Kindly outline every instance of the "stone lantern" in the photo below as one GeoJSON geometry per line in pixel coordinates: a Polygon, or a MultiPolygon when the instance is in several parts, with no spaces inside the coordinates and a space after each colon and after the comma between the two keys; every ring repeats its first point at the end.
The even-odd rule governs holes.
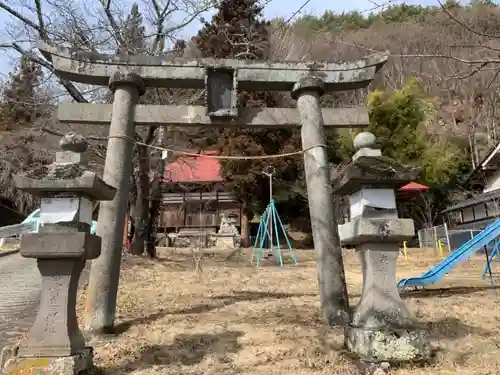
{"type": "Polygon", "coordinates": [[[351,163],[334,183],[334,194],[348,196],[350,208],[350,221],[339,226],[339,238],[344,247],[354,248],[360,259],[363,276],[363,288],[362,295],[351,322],[345,332],[346,347],[364,361],[373,363],[382,362],[396,363],[416,361],[427,358],[430,354],[429,338],[428,333],[416,320],[400,297],[397,289],[396,274],[396,261],[399,254],[401,242],[412,238],[415,234],[413,219],[398,218],[395,195],[395,190],[416,178],[417,171],[401,165],[390,158],[382,156],[380,149],[376,148],[376,140],[374,135],[364,131],[353,140],[356,152],[351,163]]]}
{"type": "Polygon", "coordinates": [[[40,305],[35,321],[26,338],[20,345],[15,356],[7,360],[4,368],[6,374],[27,373],[25,369],[36,369],[36,374],[75,374],[92,367],[92,348],[87,346],[78,325],[75,309],[79,279],[87,260],[96,259],[101,253],[101,238],[90,233],[92,218],[92,201],[113,200],[116,190],[102,181],[97,175],[86,168],[86,159],[87,143],[84,137],[71,133],[63,137],[60,143],[62,151],[56,153],[56,162],[47,166],[42,166],[23,174],[15,175],[14,180],[16,187],[41,198],[40,219],[42,224],[38,233],[24,234],[21,239],[20,252],[23,257],[36,258],[42,280],[40,305]]]}

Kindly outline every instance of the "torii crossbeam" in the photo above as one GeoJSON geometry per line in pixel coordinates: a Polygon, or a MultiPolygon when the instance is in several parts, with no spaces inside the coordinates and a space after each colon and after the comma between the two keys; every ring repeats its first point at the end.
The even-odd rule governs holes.
{"type": "Polygon", "coordinates": [[[321,301],[329,301],[322,306],[330,323],[347,314],[347,301],[338,296],[335,286],[342,285],[343,268],[338,260],[341,256],[333,207],[328,160],[325,147],[324,126],[363,126],[368,124],[367,109],[321,109],[320,96],[326,92],[358,89],[368,86],[378,71],[387,61],[388,53],[378,53],[353,62],[276,62],[235,60],[174,58],[165,56],[135,56],[127,55],[113,56],[59,47],[40,40],[38,47],[43,55],[52,62],[55,72],[61,79],[95,85],[108,86],[114,93],[113,106],[85,105],[62,105],[58,114],[63,122],[110,124],[109,136],[118,135],[126,137],[109,137],[103,179],[118,190],[113,201],[101,203],[97,231],[102,238],[102,255],[93,262],[89,286],[85,328],[97,331],[105,331],[113,327],[120,267],[122,237],[128,197],[129,181],[132,170],[132,144],[129,140],[135,136],[134,125],[150,124],[175,125],[259,127],[294,126],[301,124],[302,146],[304,150],[304,162],[312,229],[320,282],[321,301]],[[165,107],[137,106],[138,98],[145,93],[147,87],[205,89],[205,107],[165,107]],[[289,91],[297,103],[297,110],[283,109],[245,110],[237,107],[238,90],[255,91],[289,91]]]}

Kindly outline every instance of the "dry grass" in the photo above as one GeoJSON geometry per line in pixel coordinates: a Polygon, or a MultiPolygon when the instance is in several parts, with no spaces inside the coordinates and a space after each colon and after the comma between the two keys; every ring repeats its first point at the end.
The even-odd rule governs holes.
{"type": "MultiPolygon", "coordinates": [[[[312,252],[300,251],[298,266],[287,265],[283,268],[264,266],[259,268],[251,267],[245,259],[225,260],[225,254],[217,253],[204,260],[204,275],[200,278],[192,272],[190,255],[168,252],[157,261],[129,258],[123,265],[117,312],[117,335],[91,339],[96,352],[96,364],[110,374],[249,374],[296,375],[329,374],[355,374],[357,370],[343,351],[343,335],[340,329],[326,331],[319,313],[315,266],[312,252]]],[[[457,267],[437,288],[408,294],[404,298],[414,313],[429,324],[435,345],[440,348],[434,365],[424,368],[409,368],[394,370],[397,375],[450,374],[500,374],[498,334],[500,313],[498,296],[480,276],[484,260],[479,257],[457,267]]],[[[356,304],[360,294],[362,278],[358,261],[350,250],[345,256],[346,272],[352,305],[356,304]]],[[[413,275],[424,271],[438,260],[435,255],[411,252],[409,264],[400,259],[398,276],[413,275]]],[[[79,311],[82,311],[83,295],[79,302],[79,311]]]]}

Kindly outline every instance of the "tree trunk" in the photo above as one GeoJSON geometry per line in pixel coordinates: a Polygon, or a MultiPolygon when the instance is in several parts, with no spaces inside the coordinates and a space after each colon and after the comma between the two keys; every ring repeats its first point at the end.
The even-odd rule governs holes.
{"type": "Polygon", "coordinates": [[[241,241],[242,247],[246,248],[251,246],[250,244],[250,240],[249,219],[248,206],[246,201],[244,201],[242,205],[241,214],[241,241]]]}
{"type": "Polygon", "coordinates": [[[130,245],[134,236],[135,231],[135,227],[134,223],[132,219],[132,214],[130,213],[128,218],[130,223],[129,241],[129,246],[128,250],[130,251],[130,245]]]}
{"type": "Polygon", "coordinates": [[[149,216],[147,231],[147,241],[146,252],[150,258],[156,258],[156,252],[157,230],[158,222],[161,209],[162,191],[162,184],[165,165],[165,160],[159,159],[151,189],[151,198],[149,216]]]}
{"type": "Polygon", "coordinates": [[[129,241],[129,246],[127,250],[131,253],[131,245],[133,238],[135,234],[135,224],[134,220],[135,214],[135,206],[137,202],[137,186],[138,178],[137,180],[138,172],[138,168],[137,159],[138,155],[137,146],[134,147],[133,172],[130,179],[130,186],[131,184],[129,195],[128,215],[128,219],[130,224],[129,241]]]}
{"type": "Polygon", "coordinates": [[[132,240],[130,252],[135,255],[142,255],[144,252],[144,246],[146,238],[149,210],[149,196],[150,192],[149,173],[149,164],[148,149],[145,147],[138,147],[138,172],[136,175],[137,191],[137,195],[133,213],[134,233],[132,240]]]}
{"type": "MultiPolygon", "coordinates": [[[[137,255],[143,255],[148,234],[147,230],[148,226],[150,209],[150,180],[149,178],[151,162],[150,157],[150,149],[144,146],[136,147],[137,155],[137,173],[134,173],[137,192],[134,206],[135,208],[133,213],[134,235],[131,242],[131,253],[137,255]]],[[[144,143],[150,145],[154,140],[157,126],[149,126],[144,143]]]]}

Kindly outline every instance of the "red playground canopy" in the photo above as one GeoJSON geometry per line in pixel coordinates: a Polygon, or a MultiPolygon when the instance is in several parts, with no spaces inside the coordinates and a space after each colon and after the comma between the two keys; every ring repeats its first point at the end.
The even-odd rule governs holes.
{"type": "Polygon", "coordinates": [[[406,185],[400,188],[396,193],[396,198],[399,200],[405,200],[410,199],[414,197],[420,193],[427,191],[431,188],[429,187],[415,182],[411,182],[406,185]]]}

